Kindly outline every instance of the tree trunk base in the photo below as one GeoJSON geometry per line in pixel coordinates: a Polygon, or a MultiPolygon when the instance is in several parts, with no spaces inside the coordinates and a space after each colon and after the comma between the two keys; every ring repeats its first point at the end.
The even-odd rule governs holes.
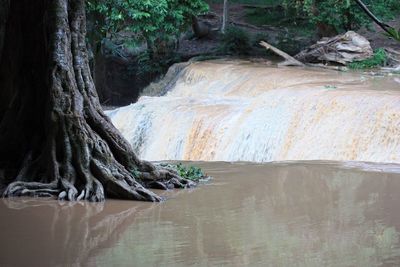
{"type": "Polygon", "coordinates": [[[146,188],[164,189],[192,187],[194,183],[181,177],[177,173],[138,159],[129,144],[112,124],[109,118],[103,113],[90,72],[86,41],[85,0],[45,0],[41,1],[21,0],[10,2],[10,14],[7,24],[3,55],[1,59],[0,74],[0,182],[5,188],[1,194],[5,197],[21,196],[42,197],[55,197],[62,200],[77,200],[102,201],[106,198],[151,201],[160,201],[163,199],[146,188]]]}
{"type": "Polygon", "coordinates": [[[104,184],[94,178],[81,189],[67,180],[61,181],[55,181],[48,183],[17,181],[13,182],[7,186],[2,194],[3,197],[35,197],[56,198],[60,200],[79,201],[84,200],[96,202],[104,201],[106,197],[110,197],[131,200],[137,200],[158,202],[163,200],[163,198],[148,190],[147,188],[166,190],[177,188],[181,189],[194,187],[196,184],[189,180],[181,177],[173,171],[164,169],[160,167],[156,167],[156,173],[142,172],[137,174],[142,178],[137,179],[142,183],[136,182],[134,178],[130,176],[130,181],[131,185],[128,185],[127,180],[119,181],[121,180],[108,181],[104,184]]]}

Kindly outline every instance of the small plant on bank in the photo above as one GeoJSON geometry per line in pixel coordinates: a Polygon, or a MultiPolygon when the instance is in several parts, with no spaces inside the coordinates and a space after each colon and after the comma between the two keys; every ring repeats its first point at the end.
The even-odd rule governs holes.
{"type": "Polygon", "coordinates": [[[180,176],[187,179],[194,181],[199,181],[202,179],[206,178],[206,176],[200,168],[193,166],[186,166],[180,163],[176,165],[176,168],[180,176]]]}
{"type": "Polygon", "coordinates": [[[196,182],[207,180],[211,178],[205,174],[204,173],[200,168],[193,166],[188,166],[181,163],[176,164],[162,163],[160,165],[165,168],[175,171],[180,177],[196,182]]]}
{"type": "Polygon", "coordinates": [[[243,30],[237,27],[229,27],[223,35],[221,39],[221,44],[219,49],[221,53],[231,55],[247,55],[251,50],[251,43],[249,35],[243,30]]]}
{"type": "Polygon", "coordinates": [[[351,69],[369,69],[386,65],[388,57],[384,49],[380,48],[375,51],[373,56],[372,57],[365,60],[350,63],[348,66],[351,69]]]}

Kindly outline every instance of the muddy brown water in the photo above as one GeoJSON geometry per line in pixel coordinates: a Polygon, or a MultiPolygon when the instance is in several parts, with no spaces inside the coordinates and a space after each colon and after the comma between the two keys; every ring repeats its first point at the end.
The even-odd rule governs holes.
{"type": "Polygon", "coordinates": [[[164,192],[168,200],[162,203],[147,203],[109,200],[104,203],[74,203],[29,199],[7,199],[0,201],[0,266],[254,266],[400,266],[400,166],[348,162],[344,163],[316,161],[312,162],[288,162],[260,164],[238,163],[195,163],[215,179],[192,190],[164,192]]]}

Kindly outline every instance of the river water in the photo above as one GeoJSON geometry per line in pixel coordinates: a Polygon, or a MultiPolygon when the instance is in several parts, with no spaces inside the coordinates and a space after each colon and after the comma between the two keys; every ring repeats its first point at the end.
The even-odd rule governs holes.
{"type": "Polygon", "coordinates": [[[311,162],[288,162],[261,164],[210,162],[193,162],[215,178],[208,183],[191,190],[180,190],[162,193],[169,199],[162,203],[148,203],[108,200],[104,203],[61,203],[54,201],[23,199],[5,199],[0,202],[0,237],[1,241],[0,266],[223,266],[400,266],[400,166],[392,164],[347,163],[315,161],[311,162]]]}

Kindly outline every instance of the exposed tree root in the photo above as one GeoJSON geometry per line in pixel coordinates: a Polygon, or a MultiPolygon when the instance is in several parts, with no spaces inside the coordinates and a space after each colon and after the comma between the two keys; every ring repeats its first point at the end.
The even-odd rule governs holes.
{"type": "Polygon", "coordinates": [[[6,186],[2,194],[5,197],[18,196],[53,197],[63,200],[77,200],[102,201],[107,197],[133,200],[160,201],[161,198],[146,188],[168,189],[192,187],[194,183],[182,178],[175,172],[138,159],[127,142],[112,124],[101,108],[90,72],[85,39],[86,30],[84,0],[44,0],[38,8],[36,3],[29,0],[12,1],[10,8],[11,13],[25,12],[34,23],[25,25],[19,16],[9,21],[3,61],[21,62],[21,66],[14,66],[15,72],[7,73],[8,69],[0,68],[0,88],[4,87],[11,97],[6,108],[0,106],[0,182],[6,186]],[[30,47],[36,54],[30,55],[19,54],[14,51],[17,44],[21,46],[20,39],[24,41],[22,48],[30,47]],[[13,39],[14,27],[21,27],[25,32],[13,39]],[[31,72],[38,60],[48,67],[31,72]],[[38,22],[44,24],[48,28],[35,26],[38,22]],[[22,83],[14,83],[15,79],[20,79],[22,83]],[[20,73],[26,76],[20,78],[20,73]]]}
{"type": "MultiPolygon", "coordinates": [[[[135,200],[152,201],[161,201],[162,198],[145,188],[161,189],[166,190],[176,188],[185,188],[192,187],[196,184],[189,180],[182,178],[171,170],[162,169],[161,167],[154,167],[154,171],[150,172],[142,172],[136,171],[136,180],[133,174],[129,174],[126,170],[122,169],[118,170],[126,176],[119,176],[113,172],[111,168],[102,165],[98,162],[93,161],[93,167],[92,174],[87,173],[91,178],[85,177],[87,183],[73,183],[64,177],[59,177],[50,183],[46,183],[23,180],[10,183],[3,192],[3,197],[8,197],[21,196],[58,198],[60,200],[78,201],[83,200],[99,202],[104,201],[106,197],[135,200]]],[[[82,178],[80,175],[73,178],[78,179],[82,178]]]]}

